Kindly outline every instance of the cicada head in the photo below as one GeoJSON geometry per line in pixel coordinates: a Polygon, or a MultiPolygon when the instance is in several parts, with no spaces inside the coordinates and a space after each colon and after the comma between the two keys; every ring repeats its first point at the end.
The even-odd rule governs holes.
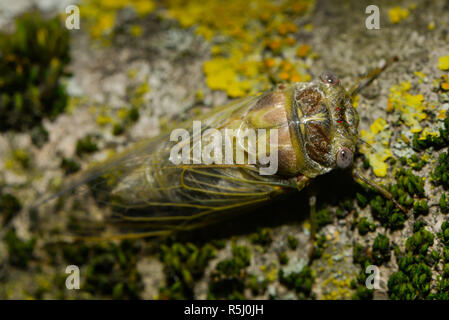
{"type": "Polygon", "coordinates": [[[336,168],[344,169],[351,166],[357,140],[359,119],[356,111],[352,105],[351,96],[341,85],[336,75],[331,72],[324,72],[316,81],[280,85],[274,90],[259,97],[246,115],[245,120],[252,128],[275,128],[279,130],[278,149],[279,175],[294,176],[302,175],[313,177],[330,171],[336,168]]]}
{"type": "Polygon", "coordinates": [[[353,106],[350,94],[342,86],[338,78],[334,73],[327,71],[321,74],[319,79],[306,84],[297,82],[292,92],[293,98],[290,117],[292,124],[291,128],[298,140],[297,153],[301,172],[309,176],[315,176],[329,171],[336,168],[345,169],[352,165],[358,136],[358,130],[359,118],[356,110],[353,106]]]}

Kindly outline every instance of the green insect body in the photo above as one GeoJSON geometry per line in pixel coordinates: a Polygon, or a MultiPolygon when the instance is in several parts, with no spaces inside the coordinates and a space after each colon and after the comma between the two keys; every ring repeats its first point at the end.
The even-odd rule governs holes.
{"type": "MultiPolygon", "coordinates": [[[[83,174],[58,194],[64,193],[87,183],[95,193],[107,191],[107,201],[113,208],[112,220],[114,225],[126,226],[126,231],[120,230],[124,237],[139,237],[170,234],[177,231],[193,229],[221,219],[231,212],[239,212],[268,202],[287,192],[302,189],[314,178],[337,168],[345,169],[352,165],[358,134],[358,115],[351,102],[351,95],[341,85],[337,77],[332,72],[324,72],[318,80],[305,83],[282,84],[270,91],[257,96],[249,97],[214,109],[196,119],[202,123],[201,134],[207,133],[207,129],[277,129],[278,140],[272,142],[269,134],[258,138],[269,144],[276,143],[278,160],[278,169],[275,175],[261,175],[259,171],[261,164],[257,162],[253,164],[173,164],[170,160],[172,147],[178,142],[170,140],[170,131],[140,143],[110,160],[95,166],[83,174]]],[[[193,135],[192,120],[178,125],[193,135]]],[[[239,146],[234,146],[234,158],[237,148],[243,148],[246,160],[249,155],[247,145],[239,146]]],[[[192,146],[208,138],[207,135],[193,138],[192,146]]]]}

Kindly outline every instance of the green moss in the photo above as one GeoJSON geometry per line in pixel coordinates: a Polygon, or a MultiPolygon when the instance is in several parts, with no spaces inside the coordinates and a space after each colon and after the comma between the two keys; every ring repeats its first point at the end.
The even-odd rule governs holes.
{"type": "Polygon", "coordinates": [[[226,239],[213,239],[211,242],[211,243],[215,248],[220,249],[224,249],[226,246],[226,239]]]}
{"type": "Polygon", "coordinates": [[[86,153],[92,153],[98,151],[98,147],[91,135],[87,135],[84,139],[81,139],[77,141],[76,150],[76,155],[81,156],[86,153]]]}
{"type": "MultiPolygon", "coordinates": [[[[396,184],[387,185],[387,188],[398,202],[407,209],[414,207],[415,215],[427,214],[428,210],[427,202],[425,199],[413,200],[417,198],[425,198],[424,187],[424,179],[418,176],[414,175],[410,169],[401,168],[395,171],[394,176],[396,180],[396,184]]],[[[407,218],[405,213],[395,206],[394,202],[370,190],[361,192],[357,195],[358,201],[363,207],[368,200],[371,207],[371,211],[374,219],[378,220],[383,226],[393,230],[402,229],[407,218]]]]}
{"type": "Polygon", "coordinates": [[[365,271],[368,266],[373,264],[373,261],[369,248],[362,245],[358,243],[356,243],[353,248],[353,262],[360,265],[360,271],[357,277],[351,281],[351,287],[356,290],[352,296],[352,299],[357,300],[368,300],[372,299],[373,295],[373,290],[366,287],[366,280],[368,276],[365,271]]]}
{"type": "Polygon", "coordinates": [[[427,215],[429,211],[428,205],[426,200],[416,200],[414,203],[413,207],[414,215],[416,216],[423,215],[427,215]]]}
{"type": "MultiPolygon", "coordinates": [[[[138,242],[134,241],[123,241],[118,245],[111,243],[101,245],[97,245],[91,248],[90,254],[92,258],[85,271],[85,279],[84,284],[81,284],[85,291],[97,295],[103,295],[110,298],[117,299],[137,299],[143,289],[143,283],[140,275],[136,268],[137,260],[137,254],[140,250],[140,246],[138,242]]],[[[83,256],[87,253],[81,248],[70,254],[79,253],[83,256]]],[[[66,250],[66,258],[68,253],[66,250]]]]}
{"type": "Polygon", "coordinates": [[[431,257],[435,265],[436,264],[439,262],[439,261],[441,257],[439,252],[435,250],[432,250],[430,254],[431,257]]]}
{"type": "Polygon", "coordinates": [[[401,156],[403,157],[400,157],[400,163],[404,166],[408,165],[407,164],[407,158],[405,156],[401,156]]]}
{"type": "MultiPolygon", "coordinates": [[[[414,175],[410,169],[399,168],[395,173],[395,177],[397,181],[397,186],[396,191],[399,196],[403,195],[402,191],[407,192],[409,196],[413,196],[424,197],[424,179],[418,176],[414,175]]],[[[406,204],[408,203],[404,203],[404,205],[406,204]]]]}
{"type": "Polygon", "coordinates": [[[65,158],[63,158],[61,162],[61,167],[67,175],[72,174],[80,170],[81,167],[80,166],[78,163],[71,159],[65,158]]]}
{"type": "Polygon", "coordinates": [[[378,234],[374,241],[372,248],[372,252],[373,262],[377,265],[379,265],[388,262],[390,259],[390,242],[387,236],[386,236],[382,234],[378,234]]]}
{"type": "Polygon", "coordinates": [[[5,238],[5,242],[7,246],[9,255],[9,263],[13,266],[19,267],[20,268],[24,268],[28,267],[28,263],[33,257],[33,253],[35,245],[35,239],[33,238],[29,240],[22,240],[18,238],[14,229],[11,229],[6,233],[5,238]]]}
{"type": "Polygon", "coordinates": [[[267,279],[259,277],[253,274],[249,274],[247,278],[247,282],[246,287],[248,287],[251,291],[253,295],[262,295],[266,291],[268,283],[267,279]]]}
{"type": "Polygon", "coordinates": [[[39,148],[40,148],[48,141],[49,137],[48,133],[42,125],[43,124],[41,124],[34,126],[30,133],[32,143],[39,148]]]}
{"type": "Polygon", "coordinates": [[[298,294],[298,298],[306,298],[311,296],[311,292],[315,279],[315,277],[312,270],[309,266],[305,266],[300,272],[293,272],[286,274],[282,269],[279,271],[279,275],[280,283],[284,285],[290,289],[294,289],[298,294]]]}
{"type": "Polygon", "coordinates": [[[353,261],[355,264],[366,265],[368,262],[368,265],[371,264],[371,258],[368,254],[368,248],[361,245],[362,244],[356,243],[353,248],[353,261]]]}
{"type": "Polygon", "coordinates": [[[438,233],[438,236],[444,244],[445,246],[449,246],[449,223],[448,221],[444,221],[441,226],[441,232],[438,233]]]}
{"type": "Polygon", "coordinates": [[[263,228],[258,231],[258,233],[252,234],[250,238],[251,243],[260,245],[263,247],[267,247],[271,244],[273,240],[272,235],[272,230],[267,228],[263,228]]]}
{"type": "Polygon", "coordinates": [[[122,134],[123,132],[124,134],[125,129],[123,125],[121,124],[114,124],[112,133],[113,133],[114,136],[117,136],[122,134]]]}
{"type": "Polygon", "coordinates": [[[244,246],[240,246],[233,244],[232,250],[233,256],[232,258],[223,260],[218,263],[214,271],[211,273],[209,289],[209,298],[212,299],[220,298],[237,299],[244,299],[243,292],[245,287],[246,273],[246,267],[250,266],[251,253],[248,247],[244,246]]]}
{"type": "Polygon", "coordinates": [[[376,228],[374,223],[370,222],[369,221],[366,217],[362,217],[358,222],[357,224],[357,228],[360,234],[363,235],[367,234],[369,232],[375,231],[376,228]]]}
{"type": "Polygon", "coordinates": [[[215,255],[215,250],[213,246],[209,244],[198,246],[192,243],[184,244],[177,242],[170,245],[164,244],[160,246],[160,259],[164,266],[164,271],[166,278],[167,287],[160,289],[160,295],[162,299],[192,299],[195,282],[202,276],[209,262],[215,255]]]}
{"type": "Polygon", "coordinates": [[[448,277],[449,275],[449,264],[445,264],[443,268],[443,275],[444,277],[448,277]]]}
{"type": "Polygon", "coordinates": [[[279,261],[281,265],[286,265],[288,262],[289,261],[287,253],[284,251],[279,254],[279,261]]]}
{"type": "Polygon", "coordinates": [[[329,209],[328,208],[324,208],[322,209],[317,211],[316,214],[316,218],[317,228],[319,229],[326,225],[331,223],[333,222],[333,218],[331,213],[329,209]]]}
{"type": "Polygon", "coordinates": [[[431,177],[433,181],[436,185],[442,185],[445,190],[449,189],[449,152],[440,153],[438,163],[431,175],[431,177]]]}
{"type": "Polygon", "coordinates": [[[25,150],[21,149],[14,149],[12,153],[12,158],[15,162],[19,164],[22,169],[29,169],[30,167],[31,161],[29,153],[25,150]]]}
{"type": "Polygon", "coordinates": [[[418,231],[414,233],[411,237],[407,239],[406,244],[406,250],[411,252],[415,254],[420,254],[424,255],[427,253],[427,249],[431,246],[433,245],[434,239],[434,235],[430,232],[423,228],[418,231]]]}
{"type": "Polygon", "coordinates": [[[92,249],[87,246],[84,242],[77,242],[69,244],[64,244],[62,247],[62,256],[64,260],[70,264],[76,265],[80,266],[85,264],[89,259],[89,255],[91,254],[92,249]]]}
{"type": "Polygon", "coordinates": [[[337,208],[336,211],[336,215],[338,219],[343,219],[350,213],[346,210],[342,210],[341,208],[337,208]]]}
{"type": "Polygon", "coordinates": [[[444,247],[443,250],[443,257],[442,255],[444,262],[449,262],[449,247],[444,247]]]}
{"type": "Polygon", "coordinates": [[[401,229],[404,225],[405,220],[406,218],[404,213],[399,209],[395,206],[393,202],[389,200],[385,200],[382,196],[378,195],[373,199],[371,199],[370,204],[373,217],[381,222],[382,225],[393,230],[401,229]]]}
{"type": "Polygon", "coordinates": [[[442,213],[449,213],[449,199],[447,199],[445,193],[441,194],[439,202],[439,205],[442,213]]]}
{"type": "Polygon", "coordinates": [[[114,123],[112,131],[113,135],[117,136],[123,134],[126,130],[128,128],[133,124],[138,121],[139,117],[140,117],[138,107],[133,106],[128,110],[124,113],[123,121],[120,121],[120,123],[114,123]]]}
{"type": "Polygon", "coordinates": [[[295,237],[291,235],[288,235],[287,240],[288,247],[293,250],[295,250],[298,246],[298,239],[295,237]]]}
{"type": "Polygon", "coordinates": [[[445,118],[443,128],[439,128],[439,136],[427,135],[424,140],[420,139],[420,133],[415,133],[413,137],[412,144],[415,149],[419,151],[425,150],[431,147],[438,150],[449,145],[449,115],[445,118]]]}
{"type": "Polygon", "coordinates": [[[407,299],[405,300],[435,298],[434,294],[430,295],[430,288],[432,277],[432,272],[431,267],[438,263],[440,256],[438,252],[434,250],[428,253],[428,248],[434,244],[434,235],[425,229],[426,223],[420,219],[414,224],[413,229],[414,234],[406,240],[406,250],[405,254],[397,252],[399,270],[391,275],[388,282],[389,294],[392,299],[407,299]]]}
{"type": "Polygon", "coordinates": [[[401,271],[399,271],[392,274],[389,279],[388,283],[389,291],[389,295],[391,299],[398,300],[412,300],[416,298],[416,291],[413,287],[408,276],[401,271]]]}
{"type": "Polygon", "coordinates": [[[0,115],[0,130],[24,130],[39,124],[44,117],[53,118],[65,110],[67,102],[67,96],[65,88],[61,81],[62,77],[68,75],[65,71],[67,65],[70,60],[69,53],[69,33],[58,18],[46,19],[38,12],[30,12],[17,18],[15,32],[11,34],[5,33],[0,33],[0,49],[2,56],[0,63],[0,115]]]}
{"type": "Polygon", "coordinates": [[[435,266],[442,258],[443,265],[443,269],[438,278],[437,279],[437,285],[433,293],[429,297],[430,299],[447,300],[449,299],[449,222],[446,221],[442,223],[440,232],[438,232],[438,236],[441,240],[444,245],[442,252],[442,254],[433,250],[432,254],[435,266]],[[437,253],[433,253],[434,251],[437,253]]]}
{"type": "Polygon", "coordinates": [[[371,300],[373,297],[373,291],[372,289],[368,289],[365,285],[360,285],[355,287],[357,288],[351,298],[354,300],[371,300]]]}
{"type": "Polygon", "coordinates": [[[326,244],[326,237],[323,235],[316,238],[315,245],[313,252],[312,260],[317,259],[318,259],[322,256],[327,245],[326,244]]]}
{"type": "Polygon", "coordinates": [[[415,154],[414,154],[409,158],[410,160],[410,166],[411,166],[413,170],[419,171],[426,165],[426,161],[424,159],[420,158],[415,154]]]}
{"type": "Polygon", "coordinates": [[[139,118],[140,117],[138,109],[136,107],[132,107],[128,112],[126,120],[132,123],[136,122],[139,118]]]}
{"type": "Polygon", "coordinates": [[[363,162],[363,168],[364,170],[368,170],[371,166],[368,158],[367,158],[362,154],[358,153],[362,156],[363,162]]]}
{"type": "Polygon", "coordinates": [[[392,157],[388,159],[390,165],[393,166],[397,163],[397,159],[393,157],[392,157]]]}
{"type": "Polygon", "coordinates": [[[439,279],[436,290],[436,292],[428,296],[429,299],[442,300],[449,300],[449,279],[446,277],[439,279]]]}
{"type": "Polygon", "coordinates": [[[4,194],[0,193],[0,226],[4,226],[20,211],[22,207],[18,199],[11,194],[4,194]]]}
{"type": "Polygon", "coordinates": [[[363,208],[364,207],[368,204],[368,200],[366,196],[361,193],[357,192],[356,195],[356,196],[359,206],[363,208]]]}
{"type": "Polygon", "coordinates": [[[345,199],[347,200],[340,201],[339,206],[336,211],[336,217],[339,219],[343,219],[347,217],[349,213],[354,211],[354,204],[353,199],[345,199]]]}
{"type": "Polygon", "coordinates": [[[415,256],[414,257],[410,251],[406,256],[400,258],[398,262],[399,270],[391,275],[388,282],[388,286],[390,298],[397,300],[405,300],[422,299],[427,298],[430,292],[430,285],[432,274],[430,267],[424,263],[420,257],[415,256]]]}
{"type": "Polygon", "coordinates": [[[413,226],[413,232],[417,232],[423,229],[427,225],[425,221],[420,219],[420,220],[415,221],[414,225],[413,226]]]}

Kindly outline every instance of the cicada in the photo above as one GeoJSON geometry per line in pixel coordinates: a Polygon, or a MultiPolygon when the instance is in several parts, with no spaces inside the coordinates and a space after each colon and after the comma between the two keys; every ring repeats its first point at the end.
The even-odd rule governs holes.
{"type": "MultiPolygon", "coordinates": [[[[111,209],[105,223],[115,227],[106,234],[121,238],[158,236],[172,234],[179,231],[191,230],[218,221],[227,216],[268,203],[291,191],[303,189],[316,177],[337,169],[347,169],[352,166],[358,140],[359,115],[352,104],[352,97],[362,86],[358,85],[355,90],[346,90],[334,73],[327,71],[314,81],[278,85],[270,91],[215,108],[199,117],[177,125],[190,140],[181,146],[170,130],[148,140],[141,142],[122,153],[105,162],[95,166],[83,173],[57,195],[87,185],[99,201],[106,201],[111,209]],[[209,161],[205,163],[195,156],[195,150],[216,130],[224,131],[231,130],[236,134],[231,139],[234,143],[227,161],[209,161]],[[239,151],[243,152],[243,160],[249,160],[254,152],[248,139],[240,139],[239,135],[248,129],[265,130],[262,135],[257,135],[252,143],[266,145],[259,151],[266,151],[275,144],[277,152],[277,167],[274,174],[261,174],[261,168],[266,168],[267,162],[262,163],[256,156],[256,161],[238,164],[235,160],[239,151]],[[187,147],[182,156],[184,161],[174,161],[173,149],[187,147]],[[194,122],[201,122],[201,129],[195,134],[194,122]],[[276,128],[276,142],[269,132],[276,128]]],[[[352,169],[357,179],[369,184],[388,198],[394,201],[389,193],[352,169]]],[[[381,72],[382,68],[368,76],[369,82],[381,72]]]]}

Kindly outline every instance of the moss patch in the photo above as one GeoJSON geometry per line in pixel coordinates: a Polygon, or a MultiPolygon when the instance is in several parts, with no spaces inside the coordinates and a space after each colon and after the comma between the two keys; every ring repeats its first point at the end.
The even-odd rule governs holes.
{"type": "Polygon", "coordinates": [[[66,66],[70,60],[69,49],[69,33],[58,18],[46,19],[38,12],[31,12],[16,18],[16,31],[12,34],[0,33],[0,49],[2,57],[0,61],[0,115],[0,131],[11,130],[24,130],[39,124],[44,117],[53,118],[65,110],[67,102],[67,94],[61,79],[67,75],[66,66]]]}
{"type": "Polygon", "coordinates": [[[160,299],[192,299],[195,282],[202,277],[205,269],[210,261],[215,255],[215,250],[213,246],[209,244],[202,246],[198,246],[192,243],[183,244],[176,242],[172,244],[165,244],[161,246],[159,255],[161,261],[164,265],[164,271],[166,278],[166,287],[160,289],[160,299]]]}
{"type": "Polygon", "coordinates": [[[14,229],[11,229],[6,233],[5,238],[5,242],[7,246],[9,255],[9,263],[13,266],[21,268],[27,268],[30,260],[33,258],[33,253],[35,245],[36,240],[34,238],[29,240],[22,240],[18,238],[14,229]]]}
{"type": "Polygon", "coordinates": [[[223,260],[219,262],[211,274],[210,279],[209,294],[208,298],[213,299],[217,298],[238,299],[244,299],[243,293],[245,286],[245,281],[247,278],[247,273],[246,268],[250,265],[251,257],[251,253],[249,248],[245,246],[241,246],[233,244],[232,248],[233,258],[223,260]]]}

